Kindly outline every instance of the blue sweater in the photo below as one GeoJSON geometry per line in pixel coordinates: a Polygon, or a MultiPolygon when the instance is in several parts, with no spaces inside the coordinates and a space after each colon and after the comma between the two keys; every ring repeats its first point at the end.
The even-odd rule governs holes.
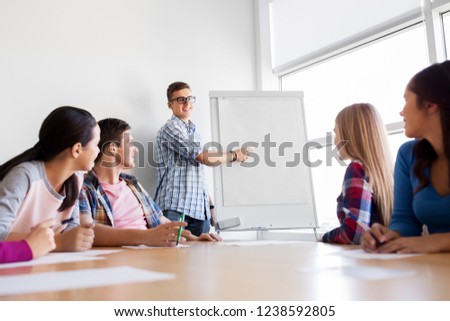
{"type": "MultiPolygon", "coordinates": [[[[394,175],[394,208],[391,222],[390,229],[397,231],[403,236],[420,236],[422,232],[422,224],[427,225],[430,234],[450,232],[450,195],[446,196],[439,195],[434,188],[431,183],[414,195],[414,191],[419,184],[418,178],[413,174],[412,169],[415,159],[413,153],[413,149],[416,141],[409,141],[402,145],[399,150],[396,161],[394,175]]],[[[425,174],[429,178],[429,169],[427,169],[425,174]]]]}

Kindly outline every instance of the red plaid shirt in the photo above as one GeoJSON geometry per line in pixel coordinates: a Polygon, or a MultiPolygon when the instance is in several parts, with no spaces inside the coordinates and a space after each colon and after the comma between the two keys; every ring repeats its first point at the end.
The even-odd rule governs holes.
{"type": "Polygon", "coordinates": [[[347,168],[345,174],[341,193],[337,199],[337,214],[340,226],[324,234],[322,241],[328,243],[351,244],[360,244],[361,235],[366,231],[361,225],[368,226],[376,222],[382,222],[377,210],[373,198],[373,191],[369,184],[369,178],[365,173],[364,166],[361,161],[355,160],[350,163],[347,168]]]}

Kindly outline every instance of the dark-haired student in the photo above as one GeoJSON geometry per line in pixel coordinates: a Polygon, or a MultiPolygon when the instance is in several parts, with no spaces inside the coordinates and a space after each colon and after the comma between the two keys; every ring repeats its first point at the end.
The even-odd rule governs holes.
{"type": "MultiPolygon", "coordinates": [[[[134,146],[129,124],[122,120],[113,118],[108,118],[98,122],[101,132],[101,138],[99,144],[101,152],[96,160],[93,170],[86,174],[79,201],[81,220],[85,225],[95,221],[95,235],[94,246],[103,246],[143,245],[152,246],[175,246],[177,241],[177,234],[179,227],[184,227],[188,224],[184,222],[171,222],[163,216],[161,211],[135,177],[123,171],[135,167],[134,158],[137,148],[134,146]]],[[[222,239],[214,234],[203,234],[198,237],[193,235],[188,230],[183,230],[181,242],[200,240],[201,241],[219,241],[222,239]]]]}
{"type": "Polygon", "coordinates": [[[0,166],[0,240],[15,241],[23,240],[40,222],[49,219],[55,219],[54,229],[55,233],[55,251],[83,251],[91,248],[94,236],[93,229],[79,225],[78,198],[82,183],[83,172],[91,169],[99,151],[97,146],[100,136],[100,131],[95,119],[88,111],[79,108],[66,106],[54,109],[44,120],[39,131],[39,141],[31,148],[0,166]],[[67,224],[60,223],[72,217],[73,221],[67,224]]]}
{"type": "Polygon", "coordinates": [[[391,224],[388,228],[380,224],[374,224],[370,231],[363,235],[363,248],[369,252],[392,253],[408,253],[417,252],[426,253],[450,251],[450,60],[434,64],[417,73],[409,82],[404,92],[405,104],[400,114],[403,118],[406,136],[417,140],[407,142],[400,147],[397,157],[394,174],[394,208],[391,224]],[[427,226],[429,234],[423,232],[423,225],[427,226]]]}

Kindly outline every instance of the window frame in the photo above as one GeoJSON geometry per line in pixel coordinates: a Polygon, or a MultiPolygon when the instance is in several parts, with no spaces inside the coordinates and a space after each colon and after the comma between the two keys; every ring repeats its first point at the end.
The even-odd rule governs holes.
{"type": "MultiPolygon", "coordinates": [[[[272,52],[271,29],[271,0],[255,0],[256,50],[256,58],[257,90],[282,90],[282,77],[328,60],[348,53],[363,46],[367,46],[376,41],[418,24],[423,23],[425,27],[429,65],[450,58],[446,51],[443,18],[443,14],[450,12],[450,0],[423,0],[421,8],[407,13],[399,17],[336,43],[331,44],[306,56],[298,58],[274,69],[271,60],[272,52]]],[[[403,132],[403,122],[399,121],[385,124],[389,135],[396,135],[403,132]]],[[[317,142],[323,147],[329,147],[326,141],[326,137],[308,137],[310,142],[317,142]]],[[[450,42],[450,35],[446,36],[450,42]]]]}

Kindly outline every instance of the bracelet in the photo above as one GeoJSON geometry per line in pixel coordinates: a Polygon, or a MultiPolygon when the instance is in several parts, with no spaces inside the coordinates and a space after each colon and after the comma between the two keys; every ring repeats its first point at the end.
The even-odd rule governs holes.
{"type": "Polygon", "coordinates": [[[234,162],[235,160],[234,152],[235,153],[234,151],[230,151],[228,152],[232,155],[231,156],[230,162],[234,162]]]}
{"type": "Polygon", "coordinates": [[[214,205],[210,205],[209,207],[210,209],[214,209],[216,207],[214,205]]]}
{"type": "Polygon", "coordinates": [[[234,151],[230,151],[231,154],[232,152],[232,158],[231,162],[235,162],[237,159],[237,153],[234,151]]]}

